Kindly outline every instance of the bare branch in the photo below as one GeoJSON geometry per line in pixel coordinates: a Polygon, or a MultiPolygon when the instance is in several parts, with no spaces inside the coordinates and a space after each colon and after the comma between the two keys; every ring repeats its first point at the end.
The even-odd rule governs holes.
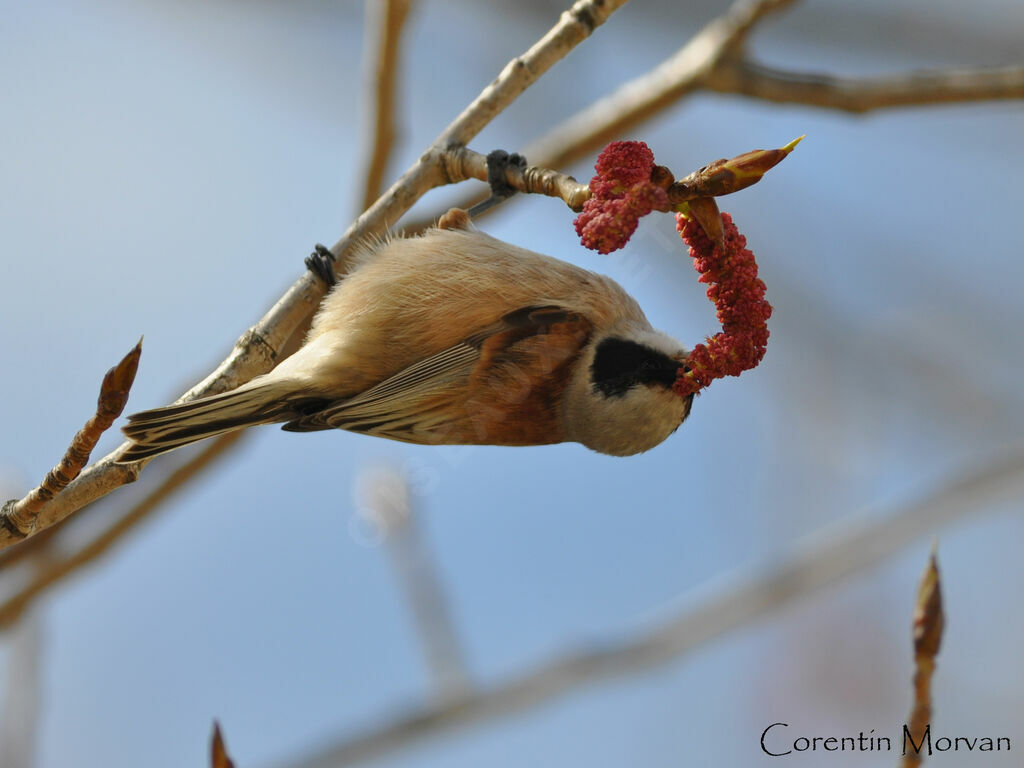
{"type": "Polygon", "coordinates": [[[411,5],[411,0],[367,0],[365,5],[367,50],[374,50],[377,55],[372,66],[373,100],[374,111],[371,130],[372,144],[364,180],[361,211],[369,207],[379,196],[396,135],[395,102],[400,40],[411,5]],[[378,40],[374,49],[369,42],[375,36],[378,40]]]}
{"type": "Polygon", "coordinates": [[[435,142],[435,146],[444,147],[467,144],[515,99],[552,66],[585,39],[627,0],[579,0],[566,12],[552,29],[526,52],[509,63],[500,74],[453,122],[435,142]]]}
{"type": "MultiPolygon", "coordinates": [[[[909,723],[905,726],[914,745],[922,745],[931,717],[931,681],[935,666],[935,660],[940,648],[945,619],[942,602],[940,577],[937,565],[936,553],[934,547],[920,583],[915,607],[913,623],[913,634],[915,661],[914,684],[914,703],[909,723]]],[[[905,768],[915,768],[921,764],[922,758],[919,749],[912,751],[907,749],[900,764],[905,768]]]]}
{"type": "Polygon", "coordinates": [[[859,114],[880,109],[998,100],[1016,100],[1024,98],[1024,67],[1016,67],[907,73],[888,77],[852,78],[823,74],[789,72],[768,67],[745,60],[730,60],[719,67],[707,81],[707,87],[718,92],[739,94],[771,102],[797,104],[844,111],[859,114]]]}
{"type": "MultiPolygon", "coordinates": [[[[730,159],[717,160],[676,181],[669,168],[657,166],[658,181],[652,176],[652,181],[661,184],[667,193],[666,204],[655,209],[665,212],[678,210],[677,206],[683,203],[714,205],[710,198],[733,193],[758,182],[764,174],[788,155],[804,137],[800,137],[779,149],[751,151],[730,159]]],[[[562,199],[570,209],[578,212],[592,195],[589,185],[581,184],[573,177],[548,169],[535,166],[522,167],[510,165],[505,168],[505,181],[515,190],[530,193],[541,194],[562,199]]],[[[488,180],[487,160],[485,156],[466,147],[458,146],[441,152],[448,179],[453,181],[473,178],[488,180]]]]}
{"type": "MultiPolygon", "coordinates": [[[[184,452],[166,457],[148,475],[154,486],[146,495],[130,507],[127,516],[133,516],[133,510],[146,510],[150,513],[172,497],[173,493],[186,485],[194,476],[204,471],[214,458],[219,458],[239,444],[244,433],[235,433],[231,435],[222,435],[207,443],[208,451],[184,452]]],[[[0,571],[7,569],[53,543],[56,551],[64,540],[66,530],[71,538],[68,522],[84,520],[82,515],[78,514],[39,532],[15,546],[0,551],[0,571]],[[60,542],[54,542],[55,536],[60,542]]],[[[306,322],[300,324],[281,351],[283,357],[291,354],[301,346],[310,323],[306,322]]],[[[82,547],[77,541],[69,546],[73,549],[88,549],[95,545],[95,540],[91,540],[82,547]]],[[[68,569],[59,579],[46,587],[62,582],[73,572],[68,569]]],[[[79,566],[92,564],[96,558],[91,558],[79,562],[79,566]]],[[[127,534],[134,524],[119,530],[119,535],[127,534]]],[[[105,546],[103,552],[109,552],[113,547],[105,546]]],[[[38,591],[31,597],[37,597],[45,591],[38,591]]],[[[101,539],[108,534],[101,533],[97,538],[101,539]]],[[[67,554],[66,558],[75,558],[74,554],[67,554]]]]}
{"type": "MultiPolygon", "coordinates": [[[[510,63],[455,120],[398,181],[350,226],[341,239],[330,249],[338,260],[338,274],[343,274],[348,270],[354,246],[368,237],[384,234],[421,196],[434,187],[449,183],[444,171],[443,150],[467,143],[530,85],[610,17],[627,0],[578,0],[540,41],[510,63]]],[[[325,293],[324,283],[308,272],[296,281],[264,317],[238,340],[232,353],[206,378],[186,393],[179,402],[230,390],[271,369],[279,360],[281,350],[294,331],[314,313],[325,293]]],[[[125,444],[84,471],[37,517],[33,532],[50,527],[92,501],[137,478],[146,460],[127,465],[115,464],[116,459],[129,444],[125,444]]],[[[0,537],[0,550],[20,539],[0,537]]]]}
{"type": "Polygon", "coordinates": [[[47,474],[41,484],[20,500],[9,500],[0,511],[0,548],[20,541],[34,532],[41,512],[80,472],[87,462],[100,437],[120,414],[125,405],[138,368],[142,340],[115,366],[108,371],[103,379],[95,413],[75,436],[60,463],[47,474]]]}
{"type": "Polygon", "coordinates": [[[703,88],[721,61],[744,42],[755,26],[766,17],[793,4],[794,0],[737,0],[723,15],[713,20],[673,55],[649,72],[622,85],[612,93],[582,110],[524,149],[523,153],[532,162],[552,168],[561,168],[598,150],[630,129],[644,122],[691,93],[703,88]]]}
{"type": "MultiPolygon", "coordinates": [[[[859,113],[877,109],[1024,98],[1024,68],[1017,67],[913,73],[884,78],[852,78],[781,71],[755,64],[740,56],[744,42],[757,24],[769,15],[792,4],[792,0],[737,0],[723,16],[714,20],[671,57],[647,73],[620,86],[617,90],[582,110],[521,151],[532,162],[547,168],[561,169],[594,152],[694,92],[705,90],[743,95],[774,102],[802,104],[859,113]]],[[[454,206],[466,209],[482,198],[478,193],[459,200],[454,206]]],[[[409,223],[407,232],[422,231],[431,222],[424,220],[409,223]]]]}
{"type": "Polygon", "coordinates": [[[0,629],[10,626],[34,600],[84,567],[96,561],[148,517],[152,512],[237,443],[243,436],[244,432],[234,432],[221,435],[210,441],[191,459],[169,475],[143,499],[84,545],[63,556],[54,551],[23,588],[0,604],[0,629]]]}
{"type": "Polygon", "coordinates": [[[671,661],[839,579],[867,569],[880,560],[902,550],[910,542],[944,524],[1008,500],[1019,501],[1024,495],[1024,445],[1020,445],[952,481],[922,501],[881,514],[863,514],[810,536],[782,558],[776,567],[751,569],[697,591],[675,615],[646,632],[600,645],[598,649],[566,654],[502,684],[473,693],[460,700],[425,707],[296,761],[282,764],[278,768],[332,768],[349,765],[405,747],[431,735],[534,707],[584,685],[622,677],[671,661]]]}
{"type": "MultiPolygon", "coordinates": [[[[736,0],[725,13],[708,24],[677,52],[651,71],[622,85],[615,91],[572,116],[523,150],[525,157],[539,167],[563,168],[595,151],[694,91],[702,88],[720,61],[742,44],[757,23],[770,14],[791,5],[795,0],[736,0]]],[[[466,196],[454,206],[467,209],[482,198],[479,194],[466,196]]],[[[433,222],[424,220],[411,223],[405,229],[410,232],[422,231],[433,222]]]]}
{"type": "Polygon", "coordinates": [[[57,525],[41,531],[16,545],[0,551],[0,571],[11,567],[20,562],[24,561],[43,548],[47,546],[64,526],[57,525]]]}

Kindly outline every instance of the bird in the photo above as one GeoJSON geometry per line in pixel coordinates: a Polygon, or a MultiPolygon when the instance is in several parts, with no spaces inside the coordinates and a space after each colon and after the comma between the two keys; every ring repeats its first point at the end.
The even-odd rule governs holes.
{"type": "Polygon", "coordinates": [[[652,327],[636,300],[612,279],[492,237],[475,228],[465,211],[453,209],[434,227],[417,236],[394,236],[361,244],[353,270],[328,291],[300,348],[275,368],[230,391],[130,415],[123,431],[131,443],[117,459],[121,464],[142,460],[224,432],[261,424],[282,423],[284,430],[295,432],[341,429],[415,444],[524,446],[576,442],[604,455],[627,456],[644,452],[663,442],[689,416],[694,396],[674,393],[673,383],[687,371],[687,349],[672,337],[652,327]]]}

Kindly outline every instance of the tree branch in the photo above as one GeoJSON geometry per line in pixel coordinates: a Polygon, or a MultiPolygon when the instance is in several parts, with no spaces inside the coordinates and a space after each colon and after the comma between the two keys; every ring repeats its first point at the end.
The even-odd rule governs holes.
{"type": "MultiPolygon", "coordinates": [[[[562,199],[568,207],[575,211],[582,209],[584,202],[592,195],[588,185],[579,183],[575,178],[544,167],[530,166],[525,168],[509,165],[506,169],[505,179],[508,184],[518,191],[549,196],[562,199]]],[[[472,178],[488,181],[487,157],[463,146],[456,146],[442,153],[447,177],[452,181],[460,181],[472,178]]]]}
{"type": "Polygon", "coordinates": [[[730,60],[715,70],[706,83],[708,88],[719,92],[737,94],[772,102],[805,105],[860,114],[879,109],[996,100],[1024,99],[1024,67],[917,72],[887,77],[852,78],[823,74],[790,72],[765,66],[746,60],[730,60]]]}
{"type": "MultiPolygon", "coordinates": [[[[876,109],[1024,98],[1024,68],[1018,67],[916,73],[885,78],[863,79],[780,71],[756,64],[740,56],[746,41],[755,26],[770,14],[787,8],[794,0],[737,0],[723,16],[712,21],[672,56],[647,73],[628,82],[571,117],[521,151],[532,162],[547,168],[563,168],[589,155],[693,93],[704,90],[742,95],[774,102],[802,104],[859,113],[876,109]]],[[[466,209],[481,199],[481,194],[472,194],[458,201],[454,206],[466,209]]],[[[418,232],[430,225],[430,220],[411,222],[405,231],[418,232]]]]}
{"type": "Polygon", "coordinates": [[[412,0],[367,0],[365,5],[367,50],[376,52],[376,57],[372,66],[372,82],[374,115],[371,124],[372,146],[364,176],[361,211],[369,207],[380,195],[396,134],[395,104],[397,72],[401,38],[412,0]],[[374,37],[378,38],[376,46],[371,46],[368,41],[374,37]]]}
{"type": "Polygon", "coordinates": [[[48,472],[41,484],[20,500],[9,500],[0,510],[0,548],[16,543],[31,535],[37,528],[41,515],[58,495],[76,478],[87,462],[100,437],[112,424],[124,408],[137,371],[142,342],[141,338],[136,346],[115,366],[108,371],[103,379],[95,413],[76,434],[58,465],[48,472]]]}
{"type": "Polygon", "coordinates": [[[737,0],[723,15],[713,20],[673,55],[652,70],[624,84],[610,94],[577,113],[525,148],[523,152],[530,161],[553,168],[562,168],[598,150],[630,129],[653,117],[691,93],[704,87],[722,60],[732,51],[741,46],[755,26],[769,15],[791,6],[795,0],[737,0]]]}
{"type": "MultiPolygon", "coordinates": [[[[577,113],[525,148],[522,152],[527,159],[540,167],[562,168],[601,148],[633,127],[652,117],[693,91],[701,88],[719,62],[731,51],[740,46],[757,23],[771,13],[791,5],[796,0],[736,0],[723,15],[713,20],[672,56],[649,72],[622,85],[612,93],[577,113]]],[[[412,222],[405,228],[407,232],[420,232],[434,223],[432,219],[412,222]]],[[[460,208],[468,208],[481,199],[480,194],[470,194],[454,205],[460,208]]]]}
{"type": "MultiPolygon", "coordinates": [[[[527,88],[610,17],[627,0],[578,0],[541,40],[511,62],[452,123],[399,180],[349,227],[331,250],[338,260],[337,271],[343,275],[350,266],[354,246],[369,237],[383,235],[421,196],[434,187],[449,183],[444,170],[444,150],[466,144],[527,88]]],[[[279,360],[279,351],[300,324],[313,315],[325,293],[325,285],[308,271],[294,283],[270,311],[238,340],[232,353],[206,378],[187,392],[178,402],[230,390],[271,369],[279,360]]],[[[52,526],[92,501],[137,478],[146,460],[124,466],[114,463],[128,442],[84,471],[38,515],[32,532],[52,526]]],[[[18,536],[0,539],[0,550],[19,540],[18,536]]]]}
{"type": "Polygon", "coordinates": [[[596,649],[566,654],[504,683],[472,693],[460,700],[427,706],[293,762],[280,764],[277,768],[336,768],[380,756],[452,729],[526,710],[585,685],[630,675],[673,660],[841,578],[857,573],[902,550],[907,544],[938,527],[995,504],[1024,497],[1024,445],[1019,445],[951,481],[923,500],[883,514],[865,514],[840,523],[808,537],[772,567],[745,570],[720,583],[697,590],[684,609],[652,629],[624,639],[603,643],[596,649]]]}

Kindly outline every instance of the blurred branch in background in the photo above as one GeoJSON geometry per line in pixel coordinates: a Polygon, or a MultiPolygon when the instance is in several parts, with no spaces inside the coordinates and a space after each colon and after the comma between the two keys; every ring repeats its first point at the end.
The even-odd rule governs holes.
{"type": "Polygon", "coordinates": [[[997,100],[1018,100],[1024,98],[1024,67],[1015,67],[907,73],[885,77],[855,78],[813,73],[789,72],[760,65],[750,61],[737,59],[727,61],[713,73],[707,84],[710,89],[723,93],[742,95],[762,100],[839,110],[858,114],[885,108],[923,106],[997,100]]]}
{"type": "MultiPolygon", "coordinates": [[[[43,566],[34,569],[27,583],[0,601],[0,631],[14,623],[33,601],[112,550],[127,534],[134,530],[162,505],[242,439],[246,433],[240,431],[222,435],[206,443],[201,450],[192,455],[185,454],[176,462],[172,459],[169,465],[178,467],[159,482],[149,493],[101,530],[89,535],[85,543],[75,543],[69,552],[60,551],[65,535],[45,539],[48,555],[43,566]]],[[[0,561],[0,567],[10,567],[23,557],[12,557],[5,561],[0,561]]],[[[11,551],[11,555],[18,555],[21,546],[11,551]]],[[[24,547],[34,544],[34,540],[29,540],[24,547]]]]}
{"type": "Polygon", "coordinates": [[[380,756],[456,728],[520,712],[588,684],[634,674],[671,661],[839,579],[865,569],[898,552],[914,540],[954,520],[1024,497],[1024,445],[1018,445],[936,490],[921,501],[895,509],[884,515],[865,514],[846,520],[809,537],[779,558],[778,565],[752,568],[689,594],[685,607],[650,630],[599,644],[598,648],[566,654],[502,684],[478,690],[454,701],[429,705],[277,768],[328,768],[349,765],[380,756]]]}
{"type": "Polygon", "coordinates": [[[365,4],[366,23],[365,34],[365,49],[367,81],[366,93],[372,93],[372,120],[368,121],[372,147],[366,155],[366,165],[363,177],[363,192],[359,212],[368,209],[381,193],[396,136],[396,97],[401,37],[413,0],[368,0],[365,4]]]}
{"type": "MultiPolygon", "coordinates": [[[[23,615],[7,636],[8,648],[6,686],[0,706],[0,765],[4,768],[33,768],[36,764],[38,725],[41,712],[41,687],[42,683],[41,662],[43,647],[43,620],[39,610],[34,610],[23,615]]],[[[39,552],[33,560],[33,565],[40,568],[46,566],[47,552],[39,552]]]]}
{"type": "MultiPolygon", "coordinates": [[[[171,453],[147,473],[140,489],[141,497],[116,519],[103,526],[94,523],[91,530],[83,532],[79,528],[90,523],[91,515],[78,514],[67,518],[10,548],[0,551],[0,572],[5,572],[46,547],[50,553],[47,567],[32,574],[23,585],[12,590],[6,598],[0,596],[0,631],[11,623],[35,599],[44,595],[53,587],[63,583],[81,568],[94,564],[104,556],[115,549],[115,545],[214,463],[242,443],[247,432],[241,431],[218,436],[197,449],[171,453]],[[152,484],[152,490],[145,491],[145,484],[152,484]]],[[[310,325],[307,321],[298,327],[282,349],[283,354],[288,355],[298,349],[310,325]]],[[[4,581],[9,585],[13,580],[5,573],[4,581]]],[[[99,506],[93,505],[88,510],[99,512],[99,506]]]]}
{"type": "Polygon", "coordinates": [[[920,583],[916,600],[912,627],[915,665],[914,678],[914,703],[910,718],[905,726],[909,733],[910,744],[905,744],[904,758],[901,762],[902,768],[915,768],[923,762],[920,750],[930,723],[931,715],[931,681],[935,666],[935,660],[940,648],[945,621],[936,551],[934,546],[920,583]]]}
{"type": "Polygon", "coordinates": [[[418,525],[409,486],[397,471],[381,469],[366,474],[361,478],[357,492],[359,511],[384,535],[384,543],[408,605],[441,701],[462,699],[470,690],[469,679],[447,601],[444,594],[438,572],[418,525]]]}

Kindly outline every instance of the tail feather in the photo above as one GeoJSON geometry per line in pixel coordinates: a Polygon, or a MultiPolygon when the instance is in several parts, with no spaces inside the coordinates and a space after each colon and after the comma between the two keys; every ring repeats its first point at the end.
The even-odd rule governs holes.
{"type": "Polygon", "coordinates": [[[288,382],[253,382],[230,392],[141,412],[128,417],[129,423],[121,429],[134,444],[118,459],[118,463],[126,463],[152,457],[196,441],[237,429],[260,424],[288,421],[296,412],[296,399],[294,389],[288,382]]]}

